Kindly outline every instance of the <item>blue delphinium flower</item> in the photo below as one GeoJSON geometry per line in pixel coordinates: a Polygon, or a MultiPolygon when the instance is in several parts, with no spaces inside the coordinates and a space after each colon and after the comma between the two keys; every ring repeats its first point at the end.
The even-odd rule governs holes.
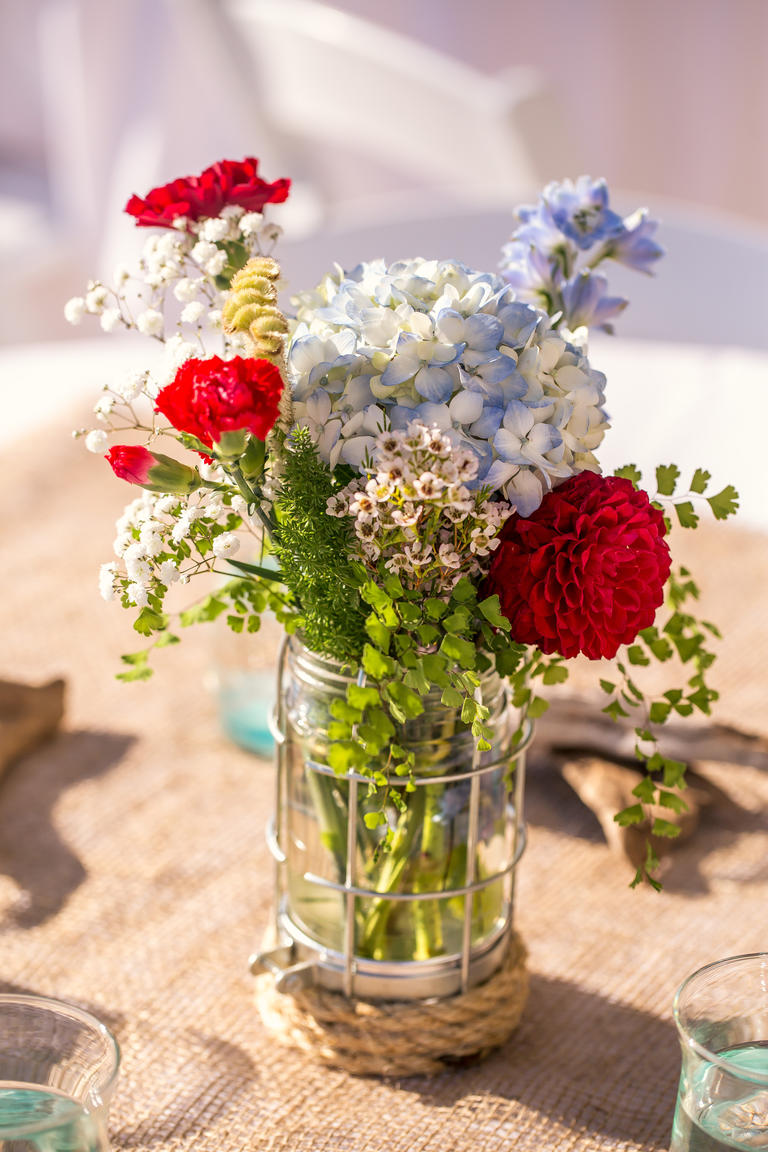
{"type": "Polygon", "coordinates": [[[580,176],[574,184],[569,180],[549,183],[544,190],[542,198],[557,229],[581,250],[589,249],[598,242],[620,235],[624,227],[623,219],[608,206],[608,188],[604,179],[593,181],[587,176],[580,176]]]}
{"type": "Polygon", "coordinates": [[[624,310],[628,302],[625,298],[607,295],[606,291],[608,282],[605,276],[585,270],[579,272],[561,286],[561,298],[564,315],[568,318],[568,328],[575,329],[581,327],[601,329],[610,333],[613,327],[607,322],[624,310]]]}
{"type": "Polygon", "coordinates": [[[636,270],[651,274],[650,265],[664,254],[664,249],[652,238],[658,227],[658,221],[649,218],[646,209],[640,209],[624,220],[625,227],[622,232],[606,241],[597,254],[593,263],[610,258],[636,270]]]}
{"type": "Polygon", "coordinates": [[[663,255],[663,250],[653,238],[658,224],[642,209],[623,219],[610,208],[606,181],[581,176],[574,182],[567,180],[548,184],[536,205],[519,207],[515,214],[518,223],[509,242],[502,248],[501,273],[520,299],[531,303],[547,312],[556,328],[560,324],[572,331],[581,326],[613,331],[609,321],[626,307],[626,298],[608,295],[606,277],[594,274],[594,269],[605,260],[611,259],[640,271],[650,272],[652,264],[663,255]]]}

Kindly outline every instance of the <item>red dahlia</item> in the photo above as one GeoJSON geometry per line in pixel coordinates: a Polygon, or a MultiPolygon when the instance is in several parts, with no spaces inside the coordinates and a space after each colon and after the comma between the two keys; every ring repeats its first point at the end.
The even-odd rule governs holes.
{"type": "Polygon", "coordinates": [[[242,161],[222,160],[207,168],[198,176],[179,178],[165,185],[152,189],[144,199],[133,194],[126,205],[125,211],[136,218],[137,225],[148,226],[173,227],[175,220],[180,217],[196,220],[202,217],[217,217],[225,205],[237,205],[249,211],[261,212],[267,203],[280,203],[286,201],[290,187],[290,179],[281,179],[269,184],[257,175],[258,160],[250,156],[242,161]]]}
{"type": "Polygon", "coordinates": [[[165,416],[177,430],[192,434],[210,448],[228,432],[247,430],[263,442],[276,422],[283,385],[280,373],[275,365],[267,360],[237,357],[227,360],[214,356],[207,359],[189,359],[182,364],[172,382],[159,392],[155,409],[165,416]]]}
{"type": "Polygon", "coordinates": [[[546,653],[558,652],[567,658],[583,653],[592,659],[613,657],[621,645],[633,642],[640,630],[651,625],[663,597],[663,588],[670,571],[670,556],[662,513],[652,506],[646,493],[637,491],[628,479],[601,476],[585,471],[569,479],[545,496],[539,508],[527,519],[515,514],[504,523],[487,582],[489,594],[498,593],[503,613],[512,622],[511,637],[520,643],[533,644],[546,653]]]}

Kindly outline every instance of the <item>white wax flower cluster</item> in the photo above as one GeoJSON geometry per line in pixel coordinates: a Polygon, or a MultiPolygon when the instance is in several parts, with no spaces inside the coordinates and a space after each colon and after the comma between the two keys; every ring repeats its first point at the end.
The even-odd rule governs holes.
{"type": "Polygon", "coordinates": [[[296,424],[308,427],[323,459],[333,467],[340,461],[360,470],[381,426],[402,432],[415,417],[442,430],[454,447],[469,450],[477,460],[477,473],[471,484],[499,493],[522,515],[530,515],[552,484],[585,469],[600,471],[593,453],[608,426],[603,406],[605,377],[591,367],[584,351],[553,329],[546,314],[517,299],[514,290],[495,274],[472,271],[460,263],[415,259],[388,265],[382,260],[362,264],[347,274],[337,267],[314,291],[296,297],[297,319],[288,354],[296,424]]]}
{"type": "Polygon", "coordinates": [[[488,499],[487,490],[475,487],[478,465],[476,453],[455,443],[437,427],[414,419],[405,430],[381,431],[375,439],[371,463],[366,472],[328,500],[327,511],[330,516],[352,516],[362,559],[375,569],[381,561],[389,572],[398,574],[407,586],[423,588],[425,594],[440,595],[450,591],[462,576],[476,577],[484,575],[488,565],[483,563],[499,544],[498,531],[513,509],[506,501],[488,499]]]}

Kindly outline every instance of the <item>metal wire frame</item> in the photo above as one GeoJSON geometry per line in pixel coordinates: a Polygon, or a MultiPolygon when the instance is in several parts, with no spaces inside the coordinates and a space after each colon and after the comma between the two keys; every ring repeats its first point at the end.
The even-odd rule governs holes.
{"type": "MultiPolygon", "coordinates": [[[[473,949],[471,937],[474,894],[509,877],[509,890],[504,902],[505,916],[500,935],[505,937],[511,926],[515,869],[525,847],[525,827],[522,817],[525,752],[533,736],[530,721],[510,754],[485,764],[475,744],[470,770],[439,776],[413,777],[415,787],[470,780],[466,876],[464,885],[456,888],[423,892],[383,892],[356,885],[356,817],[360,783],[369,784],[368,776],[352,771],[339,775],[327,764],[308,758],[303,760],[304,769],[347,782],[349,789],[345,872],[344,881],[334,881],[307,871],[302,875],[305,883],[342,894],[344,901],[343,950],[340,957],[342,992],[351,998],[358,984],[366,985],[360,966],[382,970],[399,969],[398,977],[422,965],[431,969],[460,967],[459,989],[464,993],[472,983],[474,959],[485,958],[483,977],[488,976],[486,950],[473,949]],[[355,904],[358,899],[402,901],[446,901],[458,897],[464,897],[461,953],[418,962],[410,961],[384,963],[357,957],[354,953],[355,904]],[[513,833],[504,867],[480,881],[475,877],[481,779],[487,774],[515,763],[514,800],[507,804],[507,830],[513,833]]],[[[281,648],[277,673],[278,683],[277,702],[271,721],[277,760],[275,815],[267,828],[266,841],[275,862],[275,928],[278,948],[252,957],[252,971],[270,969],[278,979],[293,971],[322,984],[329,967],[334,969],[331,985],[338,981],[339,954],[312,939],[292,918],[288,900],[287,857],[282,846],[286,832],[287,723],[282,688],[288,641],[286,637],[281,648]],[[315,952],[314,957],[288,967],[298,942],[304,955],[315,952]]],[[[364,684],[366,675],[361,669],[356,682],[364,684]]],[[[405,995],[401,979],[397,979],[398,992],[405,995]]],[[[498,934],[494,939],[494,951],[498,954],[498,934]]]]}

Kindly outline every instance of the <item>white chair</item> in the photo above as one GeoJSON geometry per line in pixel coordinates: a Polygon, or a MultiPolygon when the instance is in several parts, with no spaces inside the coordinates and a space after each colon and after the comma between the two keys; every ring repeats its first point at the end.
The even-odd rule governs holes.
{"type": "Polygon", "coordinates": [[[254,123],[247,145],[269,164],[269,174],[289,174],[315,191],[326,223],[342,221],[347,226],[412,212],[413,191],[420,188],[432,205],[510,205],[569,167],[574,152],[550,93],[538,72],[525,68],[488,76],[421,43],[313,0],[172,0],[187,28],[205,29],[208,43],[228,44],[231,67],[239,73],[239,87],[254,123]]]}

